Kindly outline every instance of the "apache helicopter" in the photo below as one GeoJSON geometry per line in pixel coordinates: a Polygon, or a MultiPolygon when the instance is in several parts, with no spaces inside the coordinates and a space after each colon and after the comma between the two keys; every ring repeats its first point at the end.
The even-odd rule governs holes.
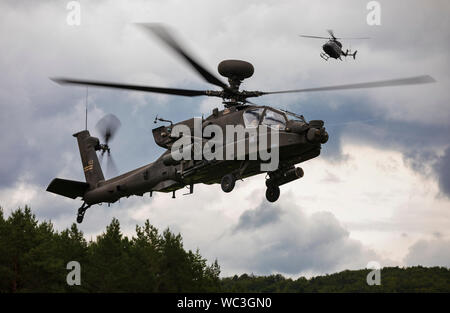
{"type": "MultiPolygon", "coordinates": [[[[308,121],[301,115],[267,106],[260,106],[252,103],[247,99],[265,95],[346,89],[381,87],[429,83],[435,80],[429,76],[423,76],[345,85],[269,92],[240,90],[239,87],[243,80],[252,76],[254,72],[253,64],[239,60],[226,60],[219,63],[218,72],[229,80],[227,85],[195,60],[180,44],[164,26],[157,24],[140,24],[144,29],[158,38],[189,64],[208,82],[221,88],[221,90],[196,90],[147,86],[65,78],[53,78],[52,80],[60,84],[70,84],[124,89],[191,97],[206,96],[222,98],[225,109],[214,109],[211,115],[202,120],[201,127],[209,125],[218,125],[225,130],[227,125],[242,125],[245,129],[263,124],[279,130],[279,167],[275,170],[266,172],[266,199],[272,203],[280,197],[280,186],[303,177],[303,169],[294,165],[317,157],[320,153],[321,145],[327,143],[328,137],[323,121],[319,120],[308,121]]],[[[110,156],[109,140],[113,138],[120,124],[117,118],[109,115],[97,123],[97,128],[102,135],[103,143],[96,137],[92,137],[87,129],[73,134],[77,139],[86,182],[82,182],[56,178],[49,184],[47,191],[74,199],[80,196],[84,202],[78,210],[77,222],[81,224],[86,210],[94,204],[113,203],[123,197],[134,195],[142,196],[149,191],[151,197],[154,192],[172,192],[175,198],[175,191],[185,187],[192,193],[194,185],[199,183],[210,184],[220,183],[223,192],[231,192],[235,185],[236,180],[263,173],[260,167],[262,160],[188,160],[175,160],[171,153],[171,147],[178,138],[172,135],[172,129],[178,125],[185,125],[192,129],[195,123],[194,118],[176,123],[156,117],[156,121],[170,122],[170,125],[158,127],[152,130],[155,142],[166,150],[158,159],[151,163],[113,178],[105,180],[96,152],[110,156]]]]}
{"type": "Polygon", "coordinates": [[[337,40],[346,39],[369,39],[368,37],[352,38],[339,38],[335,37],[333,30],[326,30],[330,35],[330,37],[311,36],[307,35],[299,35],[300,37],[318,39],[327,39],[328,41],[322,47],[323,51],[320,55],[326,62],[330,58],[338,59],[342,60],[341,56],[352,56],[354,60],[357,54],[357,50],[353,53],[348,49],[344,52],[342,49],[342,43],[337,40]]]}

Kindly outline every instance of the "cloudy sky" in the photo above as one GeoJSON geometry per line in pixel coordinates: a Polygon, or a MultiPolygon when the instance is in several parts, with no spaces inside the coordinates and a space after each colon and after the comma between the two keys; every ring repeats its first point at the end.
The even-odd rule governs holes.
{"type": "MultiPolygon", "coordinates": [[[[264,176],[258,176],[239,182],[231,194],[222,193],[220,186],[196,186],[194,195],[171,198],[170,194],[129,198],[111,206],[94,206],[88,210],[81,228],[89,239],[102,232],[113,216],[119,219],[126,234],[132,235],[136,224],[141,224],[147,219],[160,229],[169,227],[183,236],[186,249],[197,249],[211,261],[217,258],[225,276],[245,272],[259,274],[282,273],[290,276],[323,274],[345,269],[363,268],[372,260],[384,265],[450,265],[450,97],[449,92],[450,4],[447,0],[419,1],[381,1],[381,26],[369,26],[366,21],[368,1],[205,1],[159,1],[81,0],[81,26],[67,25],[67,1],[6,1],[0,3],[0,155],[0,204],[6,212],[29,203],[40,220],[52,220],[57,229],[64,229],[74,222],[79,203],[44,191],[53,177],[84,180],[78,149],[72,134],[84,128],[85,87],[61,87],[48,79],[54,75],[171,87],[212,89],[180,59],[134,26],[133,22],[161,22],[171,26],[193,54],[214,72],[220,60],[231,58],[247,60],[255,66],[255,75],[243,84],[244,89],[266,91],[368,81],[429,74],[438,81],[430,85],[292,95],[274,95],[254,100],[259,104],[271,105],[304,114],[307,119],[323,119],[330,134],[330,140],[323,148],[322,155],[301,165],[305,172],[304,178],[282,187],[280,200],[274,204],[266,202],[264,176]],[[297,34],[324,36],[330,27],[339,36],[357,37],[370,36],[371,40],[342,42],[358,52],[357,60],[323,62],[319,55],[323,41],[301,38],[297,34]]],[[[220,99],[186,98],[103,89],[89,88],[89,128],[93,130],[97,119],[110,112],[122,120],[122,128],[112,144],[113,153],[121,173],[154,161],[163,151],[153,142],[151,131],[156,114],[175,121],[210,113],[215,106],[221,108],[220,99]]]]}

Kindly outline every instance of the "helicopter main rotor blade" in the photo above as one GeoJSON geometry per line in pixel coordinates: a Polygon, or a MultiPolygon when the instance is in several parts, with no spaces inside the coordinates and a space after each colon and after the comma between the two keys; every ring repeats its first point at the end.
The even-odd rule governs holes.
{"type": "Polygon", "coordinates": [[[368,37],[335,37],[334,32],[334,31],[330,29],[328,30],[327,31],[334,40],[354,40],[359,39],[357,40],[362,39],[371,39],[368,37]]]}
{"type": "Polygon", "coordinates": [[[335,39],[351,40],[359,40],[372,39],[369,37],[339,37],[341,38],[337,38],[335,39]]]}
{"type": "Polygon", "coordinates": [[[298,36],[306,38],[321,39],[327,39],[325,40],[331,39],[327,37],[315,36],[304,35],[300,35],[298,36]]]}
{"type": "Polygon", "coordinates": [[[208,91],[202,90],[196,90],[184,89],[172,88],[158,87],[137,85],[133,85],[107,82],[97,81],[83,80],[67,78],[51,78],[51,80],[57,83],[62,85],[69,84],[89,86],[104,87],[120,89],[129,90],[134,90],[141,91],[158,93],[175,95],[192,97],[196,96],[209,95],[208,91]]]}
{"type": "Polygon", "coordinates": [[[260,92],[259,95],[277,94],[288,93],[310,92],[319,91],[339,90],[348,89],[354,89],[369,88],[382,87],[397,86],[406,85],[423,84],[436,82],[435,79],[428,75],[419,76],[406,78],[370,82],[351,84],[311,88],[291,90],[280,91],[268,92],[260,92]]]}
{"type": "Polygon", "coordinates": [[[191,65],[206,81],[212,84],[222,88],[227,91],[231,91],[228,85],[223,82],[216,76],[209,71],[204,67],[197,62],[193,57],[189,55],[186,51],[174,37],[175,36],[171,35],[169,30],[161,24],[153,23],[136,23],[142,28],[149,31],[157,37],[191,65]]]}

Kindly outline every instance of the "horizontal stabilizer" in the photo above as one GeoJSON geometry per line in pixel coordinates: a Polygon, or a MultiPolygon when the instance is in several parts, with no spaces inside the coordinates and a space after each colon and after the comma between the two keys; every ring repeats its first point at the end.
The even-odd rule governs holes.
{"type": "Polygon", "coordinates": [[[54,178],[47,188],[47,191],[60,195],[74,199],[77,197],[82,197],[85,193],[88,188],[89,188],[89,184],[84,182],[75,181],[57,178],[54,178]]]}

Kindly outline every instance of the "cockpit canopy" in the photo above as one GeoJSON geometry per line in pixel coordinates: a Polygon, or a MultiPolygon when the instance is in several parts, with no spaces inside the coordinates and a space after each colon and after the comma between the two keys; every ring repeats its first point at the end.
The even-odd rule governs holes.
{"type": "Polygon", "coordinates": [[[259,124],[265,125],[273,129],[283,130],[286,128],[286,124],[287,120],[285,114],[281,112],[274,110],[270,108],[265,108],[259,107],[261,108],[250,108],[245,111],[243,115],[244,123],[246,128],[256,128],[259,124]]]}

